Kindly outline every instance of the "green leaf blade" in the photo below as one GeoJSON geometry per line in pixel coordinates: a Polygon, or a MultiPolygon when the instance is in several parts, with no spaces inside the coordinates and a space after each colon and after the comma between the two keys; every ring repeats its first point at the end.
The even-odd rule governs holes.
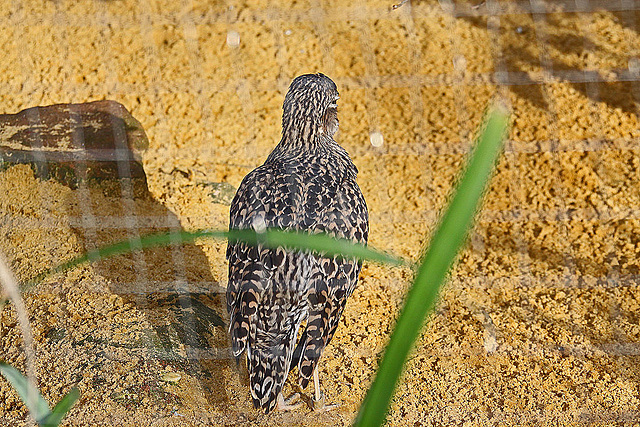
{"type": "Polygon", "coordinates": [[[51,412],[49,407],[37,388],[28,378],[23,375],[16,369],[10,365],[0,361],[0,372],[11,384],[27,407],[33,419],[39,422],[49,416],[51,412]]]}
{"type": "Polygon", "coordinates": [[[375,379],[361,407],[355,422],[355,426],[379,426],[384,422],[395,387],[402,373],[404,364],[413,345],[423,327],[426,316],[433,308],[439,291],[465,240],[480,201],[501,150],[508,123],[509,114],[504,107],[496,107],[489,115],[486,128],[480,137],[467,165],[466,170],[454,194],[419,268],[382,359],[375,379]]]}
{"type": "Polygon", "coordinates": [[[396,265],[400,265],[405,262],[400,259],[379,251],[371,249],[361,244],[351,242],[345,239],[338,239],[324,233],[311,234],[302,232],[287,231],[276,229],[268,229],[261,233],[257,233],[252,230],[229,230],[228,235],[230,241],[243,241],[252,244],[261,244],[271,248],[283,246],[290,249],[311,251],[318,254],[322,254],[326,256],[339,256],[345,258],[356,258],[362,261],[371,261],[396,265]]]}
{"type": "Polygon", "coordinates": [[[394,265],[402,265],[407,263],[403,260],[390,255],[344,239],[337,239],[324,233],[314,234],[303,232],[268,229],[263,232],[245,229],[241,230],[217,231],[213,230],[183,231],[175,231],[148,235],[135,239],[129,239],[102,246],[55,267],[26,282],[20,289],[24,291],[34,286],[50,275],[68,270],[86,262],[93,262],[107,258],[153,247],[192,243],[199,239],[227,239],[233,242],[243,241],[249,244],[260,244],[273,248],[282,246],[295,250],[307,250],[328,256],[339,256],[394,265]]]}
{"type": "Polygon", "coordinates": [[[79,391],[77,387],[73,387],[58,403],[47,417],[42,420],[39,424],[44,427],[57,427],[61,421],[78,399],[80,395],[79,391]]]}

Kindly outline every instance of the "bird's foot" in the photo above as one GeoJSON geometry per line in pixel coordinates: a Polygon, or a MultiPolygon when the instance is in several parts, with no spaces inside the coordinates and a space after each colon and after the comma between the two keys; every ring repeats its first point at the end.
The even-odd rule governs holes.
{"type": "Polygon", "coordinates": [[[277,399],[277,404],[278,410],[283,411],[290,411],[295,409],[299,407],[303,403],[297,402],[300,398],[300,393],[295,393],[286,399],[283,396],[280,392],[277,399]]]}
{"type": "Polygon", "coordinates": [[[320,412],[324,412],[329,411],[336,408],[340,406],[339,404],[325,404],[325,398],[324,393],[320,392],[318,396],[311,398],[311,408],[315,411],[320,412]]]}

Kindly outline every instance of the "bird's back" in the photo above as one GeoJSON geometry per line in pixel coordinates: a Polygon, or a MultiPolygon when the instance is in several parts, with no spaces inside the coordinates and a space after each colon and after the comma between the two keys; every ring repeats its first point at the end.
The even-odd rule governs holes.
{"type": "MultiPolygon", "coordinates": [[[[347,298],[355,287],[360,267],[356,261],[321,257],[306,253],[286,251],[280,248],[274,250],[236,243],[229,245],[227,256],[229,260],[229,284],[227,294],[227,305],[231,318],[230,329],[234,354],[238,357],[247,348],[252,395],[256,406],[271,408],[287,376],[293,356],[296,336],[300,323],[307,317],[307,327],[298,345],[295,364],[300,366],[301,382],[305,385],[311,375],[322,350],[332,336],[347,298]]],[[[242,183],[231,207],[231,228],[238,229],[273,227],[292,230],[320,231],[366,244],[368,232],[367,210],[365,202],[355,181],[355,168],[350,160],[342,158],[337,153],[332,156],[277,159],[266,163],[249,174],[242,183]]]]}

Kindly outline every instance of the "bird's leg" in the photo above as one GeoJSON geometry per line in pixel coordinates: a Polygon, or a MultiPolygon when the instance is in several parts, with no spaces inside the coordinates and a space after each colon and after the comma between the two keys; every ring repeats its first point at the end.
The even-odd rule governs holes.
{"type": "Polygon", "coordinates": [[[288,411],[293,410],[297,408],[301,405],[301,402],[294,403],[300,398],[299,393],[295,393],[286,399],[283,397],[282,393],[279,393],[277,399],[277,404],[278,410],[283,411],[288,411]]]}
{"type": "Polygon", "coordinates": [[[316,365],[316,369],[314,369],[313,377],[314,385],[314,396],[312,399],[312,408],[313,410],[322,412],[337,408],[340,404],[335,404],[325,405],[325,399],[324,394],[320,389],[318,369],[316,365]]]}
{"type": "Polygon", "coordinates": [[[324,395],[322,391],[320,390],[319,381],[319,376],[317,367],[316,365],[316,369],[314,369],[313,377],[314,385],[314,391],[315,393],[313,401],[314,401],[314,410],[316,405],[317,404],[321,404],[319,405],[324,406],[324,395]]]}

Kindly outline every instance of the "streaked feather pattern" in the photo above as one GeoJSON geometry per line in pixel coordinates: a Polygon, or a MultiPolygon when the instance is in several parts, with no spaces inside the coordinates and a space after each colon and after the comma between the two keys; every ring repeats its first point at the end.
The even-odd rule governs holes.
{"type": "MultiPolygon", "coordinates": [[[[302,252],[251,246],[241,243],[233,243],[228,246],[229,274],[227,305],[233,354],[238,359],[246,350],[253,403],[268,412],[273,409],[291,368],[298,365],[301,386],[306,387],[325,346],[332,338],[347,299],[355,289],[361,264],[354,260],[321,257],[302,252]],[[306,327],[297,343],[297,330],[306,319],[306,327]]],[[[357,170],[346,151],[332,139],[338,127],[336,102],[338,94],[335,84],[323,74],[308,74],[295,78],[285,98],[282,138],[263,165],[250,172],[243,180],[231,205],[230,228],[262,230],[266,227],[276,227],[288,230],[320,231],[366,244],[368,236],[368,214],[365,201],[356,182],[357,170]]]]}

